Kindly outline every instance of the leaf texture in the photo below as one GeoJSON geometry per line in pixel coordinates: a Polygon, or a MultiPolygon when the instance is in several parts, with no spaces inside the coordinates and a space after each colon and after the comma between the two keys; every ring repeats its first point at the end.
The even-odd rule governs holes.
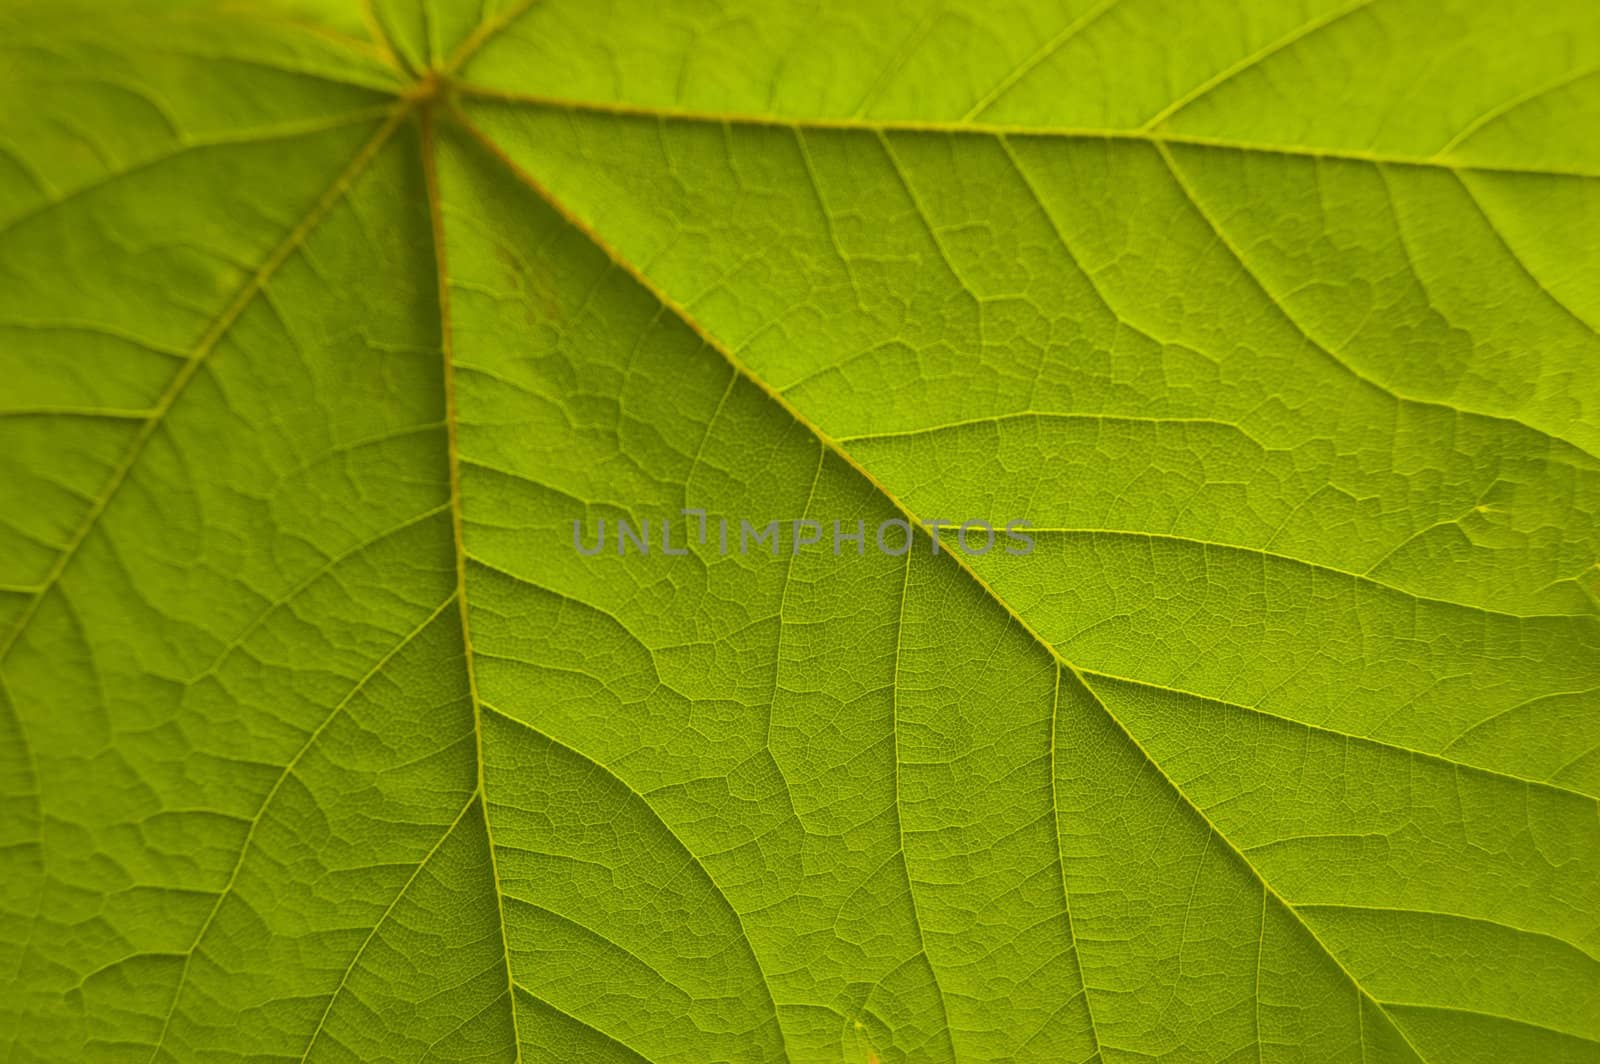
{"type": "Polygon", "coordinates": [[[0,1014],[8,1061],[455,1061],[853,1064],[1090,1061],[1576,1064],[1600,1061],[1600,151],[1600,16],[1593,4],[1427,0],[1025,0],[909,2],[334,0],[12,0],[0,16],[0,540],[0,1014]],[[905,522],[909,551],[804,549],[578,554],[571,525],[673,519],[685,508],[764,521],[905,522]],[[1033,553],[964,552],[935,521],[1029,521],[1033,553]]]}

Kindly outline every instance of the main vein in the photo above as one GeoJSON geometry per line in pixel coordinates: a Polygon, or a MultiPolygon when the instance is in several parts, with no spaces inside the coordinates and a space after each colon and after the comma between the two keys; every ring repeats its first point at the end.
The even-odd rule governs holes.
{"type": "Polygon", "coordinates": [[[1361,149],[1273,143],[1174,132],[1156,128],[1132,128],[1024,125],[970,121],[876,120],[693,110],[581,99],[512,91],[460,81],[453,88],[463,96],[513,105],[563,111],[715,125],[886,133],[930,133],[1001,138],[1018,137],[1112,142],[1116,141],[1209,148],[1283,157],[1440,169],[1455,172],[1475,172],[1600,179],[1600,170],[1516,165],[1504,162],[1474,162],[1443,151],[1428,156],[1361,149]]]}
{"type": "Polygon", "coordinates": [[[421,113],[421,151],[434,246],[441,347],[450,498],[456,577],[456,593],[465,665],[473,713],[476,762],[476,791],[482,810],[500,930],[516,1060],[521,1061],[521,1040],[517,1021],[516,988],[512,973],[503,894],[498,868],[490,811],[485,790],[483,708],[477,684],[466,589],[467,554],[464,541],[460,467],[454,380],[455,364],[451,321],[446,244],[432,111],[425,107],[421,113]]]}

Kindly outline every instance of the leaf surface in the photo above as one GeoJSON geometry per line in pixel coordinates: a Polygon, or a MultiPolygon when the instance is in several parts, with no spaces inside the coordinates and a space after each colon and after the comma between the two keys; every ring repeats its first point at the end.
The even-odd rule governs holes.
{"type": "Polygon", "coordinates": [[[1600,148],[1600,17],[1589,3],[1407,2],[614,3],[421,0],[38,4],[0,11],[7,93],[0,103],[0,656],[0,1024],[11,1061],[1088,1062],[1600,1062],[1600,148]],[[668,519],[684,543],[683,511],[820,525],[819,548],[719,552],[713,534],[684,555],[573,551],[572,524],[668,519]],[[1030,522],[1032,554],[962,551],[947,521],[1030,522]],[[872,550],[873,529],[895,520],[914,530],[908,552],[872,550]],[[864,552],[828,550],[832,521],[867,528],[864,552]]]}

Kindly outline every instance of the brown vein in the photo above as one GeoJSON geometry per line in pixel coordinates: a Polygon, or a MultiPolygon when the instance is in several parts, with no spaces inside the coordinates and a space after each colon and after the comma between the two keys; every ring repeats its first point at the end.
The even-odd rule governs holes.
{"type": "Polygon", "coordinates": [[[459,82],[452,85],[461,96],[553,110],[722,125],[894,133],[909,132],[1095,140],[1124,140],[1163,145],[1187,145],[1282,156],[1348,160],[1455,171],[1567,176],[1600,180],[1600,170],[1566,169],[1498,163],[1474,163],[1438,157],[1368,151],[1360,149],[1269,143],[1132,128],[1021,125],[959,121],[887,120],[806,117],[654,107],[523,93],[459,82]]]}

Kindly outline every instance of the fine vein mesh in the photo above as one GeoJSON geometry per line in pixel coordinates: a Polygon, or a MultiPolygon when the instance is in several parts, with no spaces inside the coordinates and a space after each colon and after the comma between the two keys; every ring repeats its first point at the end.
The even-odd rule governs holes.
{"type": "Polygon", "coordinates": [[[15,92],[0,107],[0,332],[0,705],[0,1022],[10,1060],[1069,1061],[1591,1062],[1600,1059],[1600,567],[1600,419],[1595,152],[1577,130],[1600,108],[1600,22],[1584,4],[1266,3],[745,4],[282,0],[247,11],[196,0],[129,13],[88,2],[0,14],[15,92]],[[692,536],[683,509],[823,526],[817,549],[580,557],[571,523],[672,518],[675,544],[692,536]],[[933,552],[933,521],[1030,521],[1033,554],[933,552]],[[915,529],[904,555],[872,550],[872,528],[896,519],[915,529]],[[865,552],[828,550],[832,521],[868,527],[865,552]]]}

